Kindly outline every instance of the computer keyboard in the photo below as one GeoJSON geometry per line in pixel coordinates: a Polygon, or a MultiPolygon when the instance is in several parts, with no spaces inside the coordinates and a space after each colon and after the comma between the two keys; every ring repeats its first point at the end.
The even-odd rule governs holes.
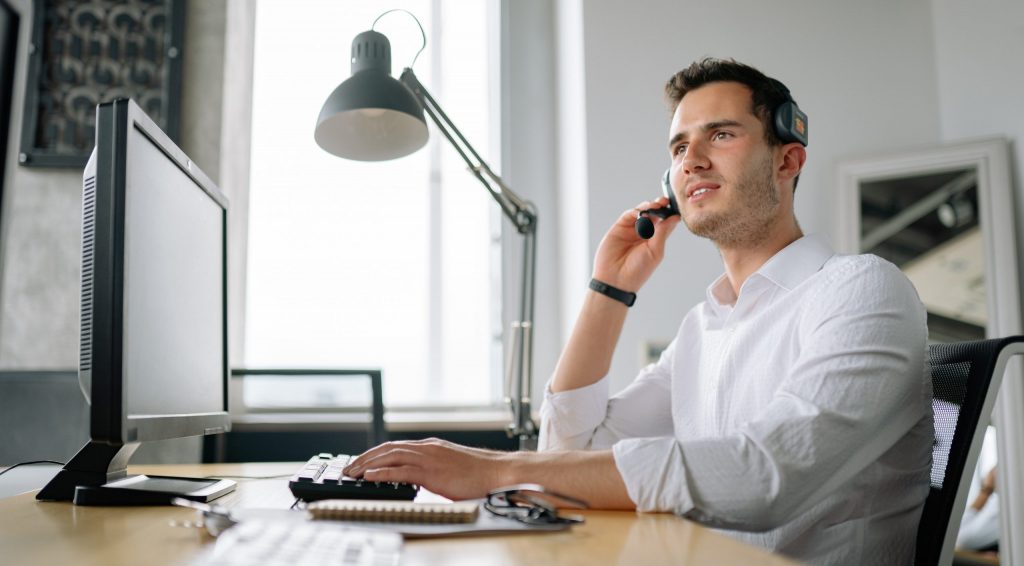
{"type": "Polygon", "coordinates": [[[291,566],[304,565],[327,566],[393,566],[399,563],[402,546],[402,536],[394,532],[365,530],[327,521],[294,522],[286,521],[246,520],[224,531],[210,550],[194,562],[192,566],[246,566],[257,564],[264,566],[291,566]]]}
{"type": "Polygon", "coordinates": [[[342,470],[354,456],[345,455],[320,454],[311,458],[289,481],[289,487],[294,496],[307,502],[325,499],[374,499],[413,500],[418,492],[418,487],[407,483],[375,482],[343,476],[342,470]]]}

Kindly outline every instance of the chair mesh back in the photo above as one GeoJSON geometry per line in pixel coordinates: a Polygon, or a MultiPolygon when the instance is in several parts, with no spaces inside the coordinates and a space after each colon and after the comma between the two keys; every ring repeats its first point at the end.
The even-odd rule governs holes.
{"type": "Polygon", "coordinates": [[[933,395],[934,424],[936,441],[933,447],[933,460],[931,472],[931,487],[939,489],[943,487],[949,455],[957,425],[960,409],[963,404],[967,389],[967,383],[971,365],[970,361],[945,364],[933,364],[931,368],[933,395]]]}
{"type": "Polygon", "coordinates": [[[975,431],[983,417],[982,412],[999,353],[1006,344],[1020,340],[1020,336],[1007,338],[948,344],[937,344],[929,347],[933,393],[935,437],[931,475],[931,489],[925,504],[917,536],[917,549],[915,561],[917,565],[935,565],[939,560],[960,480],[965,470],[968,453],[975,431]]]}

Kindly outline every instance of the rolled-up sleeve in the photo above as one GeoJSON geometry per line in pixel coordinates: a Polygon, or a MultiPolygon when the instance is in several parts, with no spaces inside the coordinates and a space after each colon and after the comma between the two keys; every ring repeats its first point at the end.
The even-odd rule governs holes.
{"type": "Polygon", "coordinates": [[[617,442],[612,448],[616,466],[625,483],[628,494],[640,511],[682,510],[694,508],[688,488],[681,443],[674,437],[661,438],[641,438],[627,439],[617,442]]]}
{"type": "Polygon", "coordinates": [[[545,397],[540,411],[541,423],[538,448],[543,450],[599,449],[608,448],[624,438],[672,435],[671,390],[671,366],[674,356],[674,340],[662,354],[657,363],[646,366],[631,384],[613,397],[609,398],[609,381],[606,376],[594,384],[568,391],[552,393],[549,384],[545,389],[545,397]]]}
{"type": "Polygon", "coordinates": [[[538,450],[562,450],[583,449],[588,447],[593,436],[594,431],[606,416],[608,401],[608,379],[606,377],[593,384],[576,389],[557,393],[551,392],[549,383],[545,388],[544,401],[541,408],[541,425],[538,446],[538,450]]]}

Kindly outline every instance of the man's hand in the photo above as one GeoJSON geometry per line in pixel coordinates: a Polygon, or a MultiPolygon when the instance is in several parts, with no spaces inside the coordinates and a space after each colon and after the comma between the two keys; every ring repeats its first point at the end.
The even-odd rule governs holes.
{"type": "Polygon", "coordinates": [[[993,467],[986,475],[983,479],[981,486],[981,491],[988,494],[992,494],[996,488],[996,480],[997,468],[993,467]]]}
{"type": "Polygon", "coordinates": [[[652,274],[663,258],[666,240],[682,218],[677,215],[666,218],[650,217],[655,226],[655,234],[647,241],[636,234],[635,222],[638,211],[653,208],[660,208],[668,205],[668,199],[663,197],[651,202],[643,202],[636,208],[625,211],[605,235],[600,244],[596,253],[593,277],[608,284],[630,292],[637,292],[652,274]]]}
{"type": "Polygon", "coordinates": [[[443,440],[433,438],[422,440],[388,442],[373,448],[357,457],[344,471],[346,475],[371,481],[404,482],[419,485],[434,493],[455,500],[482,498],[491,490],[513,482],[506,481],[504,476],[511,454],[462,446],[443,440]]]}
{"type": "Polygon", "coordinates": [[[995,490],[996,476],[997,467],[993,467],[985,476],[981,483],[980,489],[976,497],[970,506],[976,511],[980,511],[985,506],[995,490]]]}
{"type": "Polygon", "coordinates": [[[529,452],[502,452],[466,447],[438,439],[421,440],[389,442],[370,449],[343,470],[346,475],[371,481],[405,482],[419,485],[432,492],[454,500],[482,498],[492,489],[519,483],[538,483],[553,491],[588,502],[592,509],[635,509],[615,464],[612,450],[533,453],[529,452]]]}

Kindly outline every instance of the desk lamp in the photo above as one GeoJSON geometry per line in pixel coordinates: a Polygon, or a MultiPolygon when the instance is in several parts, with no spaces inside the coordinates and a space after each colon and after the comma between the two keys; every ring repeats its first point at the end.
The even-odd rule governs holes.
{"type": "Polygon", "coordinates": [[[405,68],[398,80],[392,77],[390,43],[386,36],[372,29],[380,18],[394,11],[404,12],[417,19],[406,10],[390,10],[378,16],[370,30],[358,34],[352,42],[351,68],[352,76],[340,84],[328,97],[317,120],[314,137],[318,145],[329,153],[344,158],[362,161],[380,161],[393,159],[413,153],[425,145],[428,137],[425,112],[466,163],[470,171],[482,184],[523,238],[522,271],[519,320],[512,323],[505,380],[505,400],[511,409],[512,421],[507,428],[508,436],[519,439],[520,449],[535,449],[537,428],[531,417],[532,325],[534,307],[536,210],[533,204],[517,195],[489,167],[451,121],[437,102],[419,81],[411,68],[426,45],[426,35],[416,19],[424,42],[409,67],[405,68]]]}

